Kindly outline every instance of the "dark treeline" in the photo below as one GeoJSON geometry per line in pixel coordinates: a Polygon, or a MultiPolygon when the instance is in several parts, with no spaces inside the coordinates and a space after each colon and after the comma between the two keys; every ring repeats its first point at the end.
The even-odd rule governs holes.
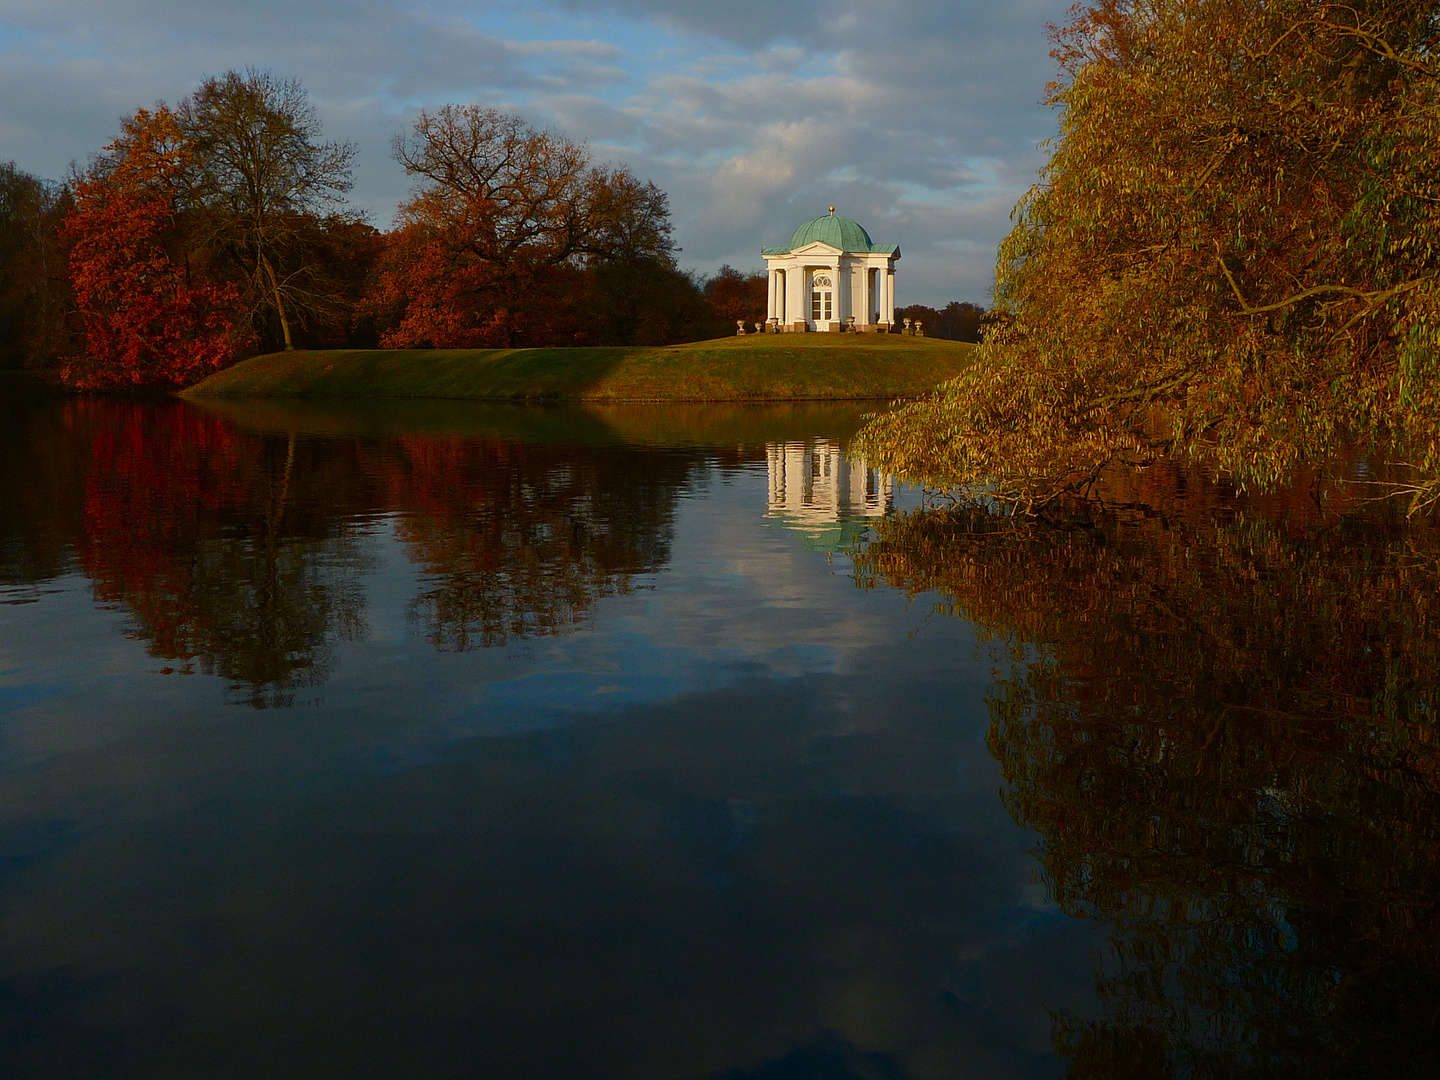
{"type": "Polygon", "coordinates": [[[69,285],[67,252],[59,234],[59,226],[73,205],[68,188],[27,175],[10,163],[0,162],[0,368],[50,365],[71,346],[69,315],[75,306],[69,285]]]}
{"type": "Polygon", "coordinates": [[[952,301],[941,310],[923,305],[910,305],[896,310],[896,322],[900,323],[905,319],[920,323],[922,332],[926,336],[950,340],[979,343],[986,324],[987,309],[973,303],[952,301]]]}
{"type": "MultiPolygon", "coordinates": [[[[347,202],[355,147],[323,139],[318,118],[300,84],[251,69],[208,79],[179,103],[135,111],[97,157],[61,184],[26,175],[12,163],[0,164],[0,366],[47,370],[76,387],[183,386],[250,354],[300,347],[457,348],[668,344],[734,334],[737,321],[760,322],[766,315],[766,276],[725,267],[708,279],[678,268],[666,193],[626,169],[594,162],[586,147],[489,108],[449,105],[422,113],[391,149],[415,184],[388,233],[375,229],[347,202]]],[[[934,336],[977,341],[982,308],[953,303],[945,309],[906,308],[934,336]]]]}

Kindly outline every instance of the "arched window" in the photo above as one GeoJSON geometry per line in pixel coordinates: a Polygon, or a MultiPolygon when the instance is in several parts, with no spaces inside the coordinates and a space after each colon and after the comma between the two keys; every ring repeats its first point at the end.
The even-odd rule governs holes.
{"type": "Polygon", "coordinates": [[[813,277],[812,284],[811,321],[818,323],[832,321],[833,301],[833,284],[829,275],[818,274],[813,277]]]}

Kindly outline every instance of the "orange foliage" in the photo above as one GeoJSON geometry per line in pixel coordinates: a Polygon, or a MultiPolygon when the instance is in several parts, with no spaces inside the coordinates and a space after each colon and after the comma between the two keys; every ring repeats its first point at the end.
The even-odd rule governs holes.
{"type": "Polygon", "coordinates": [[[597,281],[597,271],[623,269],[619,277],[647,276],[668,298],[680,276],[673,263],[667,196],[652,184],[641,182],[626,170],[592,166],[588,149],[552,133],[531,129],[518,117],[477,106],[445,106],[419,115],[410,134],[394,140],[395,155],[418,186],[401,208],[369,306],[384,329],[381,343],[389,347],[493,347],[597,344],[630,334],[672,337],[700,337],[634,303],[624,281],[597,281]]]}
{"type": "Polygon", "coordinates": [[[748,324],[759,322],[766,318],[768,279],[765,274],[744,275],[726,264],[706,286],[706,298],[727,333],[734,333],[736,321],[744,320],[748,324]]]}
{"type": "Polygon", "coordinates": [[[436,348],[475,348],[500,347],[509,344],[509,328],[493,307],[480,301],[488,291],[489,268],[479,263],[457,264],[444,240],[433,233],[412,224],[389,235],[369,305],[376,314],[392,313],[398,320],[379,337],[382,348],[426,346],[436,348]]]}
{"type": "Polygon", "coordinates": [[[233,319],[238,290],[207,276],[202,267],[192,265],[178,242],[179,182],[188,154],[173,114],[163,106],[152,112],[142,109],[122,124],[122,135],[106,147],[108,154],[74,183],[75,206],[62,227],[73,246],[70,262],[72,282],[85,333],[84,352],[65,363],[61,376],[74,386],[90,388],[187,385],[227,364],[244,341],[233,319]]]}

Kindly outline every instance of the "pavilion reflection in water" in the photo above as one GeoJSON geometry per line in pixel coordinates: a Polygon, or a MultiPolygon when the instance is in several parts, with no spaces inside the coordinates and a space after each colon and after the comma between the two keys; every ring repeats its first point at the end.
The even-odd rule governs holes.
{"type": "Polygon", "coordinates": [[[804,535],[807,547],[831,550],[848,544],[859,536],[871,519],[881,518],[894,508],[894,478],[867,467],[863,459],[845,456],[837,443],[824,439],[767,444],[768,496],[766,517],[804,535]]]}

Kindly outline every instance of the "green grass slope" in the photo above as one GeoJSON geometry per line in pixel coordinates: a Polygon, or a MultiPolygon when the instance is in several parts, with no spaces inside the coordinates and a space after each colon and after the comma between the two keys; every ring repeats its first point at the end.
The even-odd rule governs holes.
{"type": "Polygon", "coordinates": [[[895,398],[922,394],[965,368],[974,356],[974,345],[898,335],[786,334],[728,338],[675,346],[496,350],[355,350],[299,351],[258,356],[219,372],[184,392],[187,397],[339,397],[618,401],[755,401],[895,398]]]}

